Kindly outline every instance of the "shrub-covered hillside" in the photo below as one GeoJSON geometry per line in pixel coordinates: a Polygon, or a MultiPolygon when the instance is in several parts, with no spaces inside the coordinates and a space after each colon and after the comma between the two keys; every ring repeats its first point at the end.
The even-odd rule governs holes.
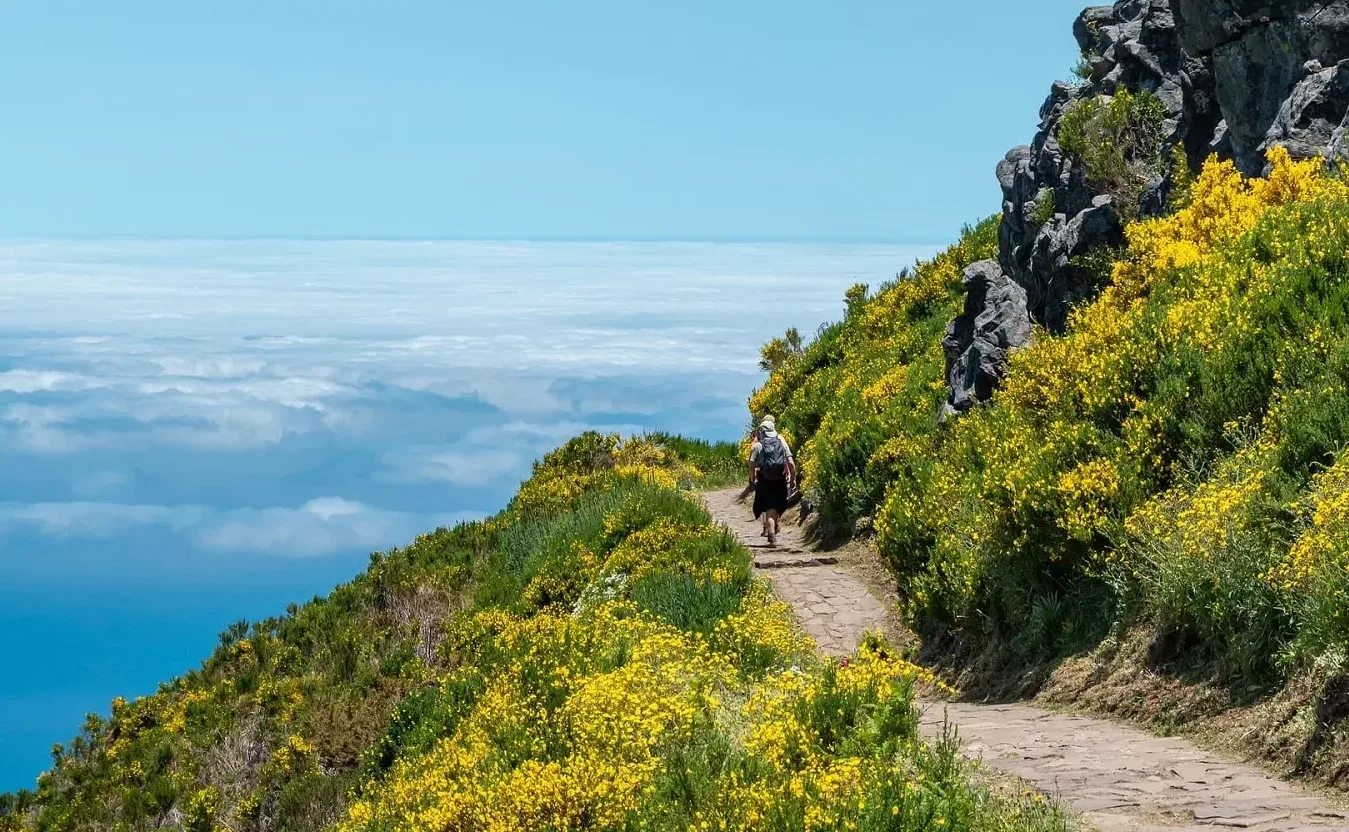
{"type": "Polygon", "coordinates": [[[734,449],[661,436],[626,440],[586,433],[544,458],[509,507],[493,519],[427,534],[405,548],[374,556],[368,571],[329,595],[272,620],[231,628],[203,666],[135,702],[116,701],[109,719],[90,717],[79,738],[54,751],[54,765],[33,792],[0,798],[0,831],[189,829],[193,832],[333,829],[349,832],[493,830],[929,830],[1046,830],[1062,828],[1055,810],[1037,801],[1001,800],[974,786],[950,739],[931,747],[918,738],[912,685],[931,678],[872,639],[844,666],[818,658],[763,582],[752,577],[748,553],[683,488],[740,471],[734,449]]]}
{"type": "Polygon", "coordinates": [[[1267,178],[1245,179],[1231,163],[1210,160],[1170,215],[1134,222],[1127,230],[1128,246],[1098,297],[1075,307],[1061,336],[1039,330],[1032,344],[1013,355],[1002,387],[988,403],[941,427],[936,417],[944,396],[941,329],[960,307],[962,266],[996,254],[994,222],[968,230],[959,245],[872,294],[860,286],[847,293],[847,315],[798,352],[774,349],[776,370],[749,405],[756,416],[771,412],[803,444],[800,456],[827,529],[872,528],[914,614],[932,630],[958,632],[977,642],[1014,641],[1023,659],[1037,659],[1089,644],[1117,625],[1136,621],[1162,628],[1236,680],[1273,685],[1296,669],[1349,670],[1349,251],[1349,184],[1320,161],[1295,162],[1276,147],[1267,178]]]}

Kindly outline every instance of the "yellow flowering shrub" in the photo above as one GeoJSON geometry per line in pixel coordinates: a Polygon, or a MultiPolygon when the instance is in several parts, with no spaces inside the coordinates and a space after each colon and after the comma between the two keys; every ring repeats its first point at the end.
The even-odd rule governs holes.
{"type": "Polygon", "coordinates": [[[1349,444],[1349,179],[1320,160],[1296,161],[1276,146],[1266,178],[1244,178],[1231,162],[1209,160],[1174,213],[1129,224],[1126,249],[1097,297],[1075,307],[1061,336],[1044,332],[1010,357],[1007,377],[991,402],[940,430],[934,417],[943,391],[939,329],[959,307],[958,268],[972,257],[992,256],[994,231],[971,229],[957,246],[873,296],[849,292],[847,314],[771,377],[750,400],[751,412],[772,411],[803,439],[803,469],[824,518],[844,533],[866,518],[899,580],[905,604],[918,620],[1012,640],[1030,654],[1085,646],[1123,615],[1140,615],[1194,633],[1241,674],[1268,675],[1279,655],[1291,660],[1310,651],[1297,632],[1330,625],[1338,577],[1343,529],[1335,512],[1337,481],[1331,473],[1312,478],[1349,444]]]}
{"type": "Polygon", "coordinates": [[[708,476],[743,475],[737,449],[669,437],[624,439],[592,433],[578,437],[542,459],[507,510],[489,520],[426,533],[406,548],[374,555],[366,572],[328,597],[290,609],[284,618],[229,626],[208,662],[146,698],[113,701],[110,718],[93,717],[69,748],[59,747],[35,794],[0,803],[0,830],[140,829],[176,816],[185,828],[204,832],[334,828],[342,832],[537,830],[835,829],[854,828],[1048,831],[1061,826],[1057,811],[1038,802],[1000,799],[973,785],[952,741],[931,746],[918,737],[911,686],[936,683],[931,674],[891,654],[876,636],[841,664],[820,657],[766,581],[753,577],[749,553],[682,488],[708,476]]]}
{"type": "Polygon", "coordinates": [[[823,526],[831,533],[850,533],[859,520],[873,518],[892,482],[904,482],[909,489],[924,481],[928,454],[936,428],[934,417],[945,396],[944,361],[941,344],[947,322],[961,310],[963,269],[973,262],[997,255],[997,221],[989,220],[967,230],[957,245],[871,292],[865,285],[848,290],[846,319],[823,329],[799,358],[777,369],[749,399],[749,410],[756,419],[767,413],[777,414],[779,430],[799,441],[793,446],[804,485],[819,510],[823,526]]]}
{"type": "Polygon", "coordinates": [[[147,697],[114,700],[108,718],[91,716],[75,741],[54,750],[53,766],[33,793],[0,797],[0,830],[14,832],[12,821],[45,829],[150,828],[175,811],[193,829],[326,828],[335,818],[388,817],[456,818],[534,828],[618,824],[649,803],[670,744],[689,741],[695,716],[712,712],[768,669],[803,660],[809,645],[782,635],[791,631],[781,609],[756,600],[741,605],[751,586],[747,554],[676,487],[742,473],[735,449],[677,437],[620,438],[587,433],[542,460],[509,509],[491,519],[422,534],[407,547],[373,555],[368,570],[324,599],[291,607],[283,617],[231,625],[206,663],[147,697]],[[731,637],[715,626],[730,613],[740,614],[759,641],[731,637]],[[455,803],[462,796],[490,797],[496,815],[483,815],[482,804],[455,803]],[[763,668],[738,661],[748,643],[763,668]],[[436,787],[450,780],[463,787],[451,796],[436,787]]]}
{"type": "Polygon", "coordinates": [[[738,610],[722,618],[717,625],[712,638],[713,645],[740,667],[757,669],[769,667],[777,657],[806,655],[811,649],[811,642],[794,623],[789,606],[775,596],[765,581],[755,581],[746,593],[738,610]]]}
{"type": "MultiPolygon", "coordinates": [[[[546,570],[527,580],[523,602],[471,610],[454,624],[445,647],[459,662],[427,696],[445,705],[419,705],[436,730],[417,742],[408,742],[365,781],[338,828],[344,832],[383,830],[687,829],[704,828],[757,830],[770,823],[811,830],[833,829],[901,808],[913,821],[893,828],[919,829],[919,818],[941,812],[958,829],[982,829],[1003,812],[1026,821],[1016,828],[1045,829],[1057,816],[1043,807],[996,801],[968,785],[953,746],[931,749],[918,738],[911,691],[915,682],[936,684],[931,674],[888,653],[880,639],[872,639],[842,666],[818,658],[766,581],[750,578],[748,553],[695,504],[655,477],[591,473],[591,486],[563,513],[541,521],[529,506],[517,506],[526,536],[574,567],[584,585],[571,605],[543,603],[534,591],[546,570]],[[916,772],[932,772],[930,786],[912,778],[916,772]]],[[[535,474],[556,479],[559,458],[595,460],[593,438],[588,447],[564,449],[535,474]]],[[[528,573],[530,556],[517,559],[528,573]]]]}
{"type": "Polygon", "coordinates": [[[1312,488],[1298,506],[1303,520],[1302,531],[1293,544],[1286,559],[1270,572],[1270,580],[1290,592],[1302,592],[1326,566],[1336,570],[1349,568],[1349,459],[1342,455],[1333,466],[1315,477],[1312,488]]]}

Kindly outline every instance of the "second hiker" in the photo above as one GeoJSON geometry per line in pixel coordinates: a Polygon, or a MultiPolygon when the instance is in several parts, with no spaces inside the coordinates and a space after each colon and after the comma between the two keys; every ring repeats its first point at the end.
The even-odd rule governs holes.
{"type": "Polygon", "coordinates": [[[755,488],[753,508],[755,517],[763,521],[763,534],[771,545],[775,545],[781,516],[787,509],[789,489],[796,475],[794,460],[788,444],[776,431],[774,416],[765,416],[758,429],[749,460],[751,485],[755,488]]]}

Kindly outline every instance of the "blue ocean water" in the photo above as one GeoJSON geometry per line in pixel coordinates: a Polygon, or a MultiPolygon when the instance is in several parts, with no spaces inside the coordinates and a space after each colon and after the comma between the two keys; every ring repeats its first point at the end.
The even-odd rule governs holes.
{"type": "Polygon", "coordinates": [[[173,241],[0,243],[0,657],[0,791],[30,786],[54,743],[69,740],[89,712],[105,712],[112,696],[141,694],[201,661],[229,622],[274,614],[354,575],[372,551],[398,545],[429,528],[498,511],[540,454],[585,428],[630,432],[658,429],[715,439],[738,437],[746,423],[744,400],[759,381],[757,347],[791,325],[808,332],[841,314],[842,292],[855,282],[878,284],[931,250],[927,246],[614,243],[173,241]]]}

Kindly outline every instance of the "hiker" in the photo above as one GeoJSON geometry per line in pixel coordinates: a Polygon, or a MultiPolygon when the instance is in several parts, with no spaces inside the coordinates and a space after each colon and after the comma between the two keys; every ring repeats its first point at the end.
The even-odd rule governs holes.
{"type": "Polygon", "coordinates": [[[761,422],[749,457],[750,483],[755,490],[753,509],[755,518],[763,520],[763,536],[774,546],[780,529],[780,517],[787,509],[789,490],[796,474],[794,460],[788,444],[777,434],[774,417],[769,415],[761,422]]]}

